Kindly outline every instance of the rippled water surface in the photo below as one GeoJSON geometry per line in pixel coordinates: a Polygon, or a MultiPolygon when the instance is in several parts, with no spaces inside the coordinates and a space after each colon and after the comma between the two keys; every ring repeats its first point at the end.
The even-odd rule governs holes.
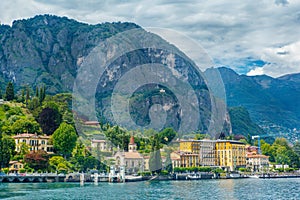
{"type": "Polygon", "coordinates": [[[92,183],[86,183],[83,187],[78,183],[0,183],[0,199],[32,199],[36,200],[41,199],[155,199],[229,199],[300,199],[300,178],[295,179],[243,179],[235,180],[231,179],[225,180],[212,180],[190,181],[172,181],[150,182],[118,183],[99,183],[97,186],[92,183]]]}

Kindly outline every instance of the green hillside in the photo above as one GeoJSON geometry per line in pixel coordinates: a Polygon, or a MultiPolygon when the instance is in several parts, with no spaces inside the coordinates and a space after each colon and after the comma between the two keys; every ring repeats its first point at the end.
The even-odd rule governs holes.
{"type": "Polygon", "coordinates": [[[229,108],[229,112],[232,128],[232,133],[236,135],[243,135],[247,137],[249,135],[247,134],[254,135],[261,135],[266,134],[262,128],[261,128],[251,120],[249,113],[244,107],[231,107],[229,108]]]}

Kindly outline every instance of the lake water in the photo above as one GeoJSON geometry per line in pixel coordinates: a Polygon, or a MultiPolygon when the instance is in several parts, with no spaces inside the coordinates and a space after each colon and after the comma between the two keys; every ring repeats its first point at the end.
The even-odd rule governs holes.
{"type": "Polygon", "coordinates": [[[187,181],[172,181],[150,182],[115,183],[99,183],[97,186],[92,183],[87,183],[82,186],[78,183],[0,183],[0,199],[20,199],[24,200],[29,199],[36,200],[43,199],[130,199],[152,199],[156,200],[167,199],[223,199],[221,200],[230,199],[230,200],[239,199],[300,199],[300,178],[294,179],[245,179],[209,180],[187,181]]]}

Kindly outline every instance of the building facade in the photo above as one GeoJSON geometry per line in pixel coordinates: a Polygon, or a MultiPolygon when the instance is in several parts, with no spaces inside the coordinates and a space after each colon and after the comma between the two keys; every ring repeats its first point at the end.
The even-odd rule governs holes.
{"type": "Polygon", "coordinates": [[[180,161],[180,166],[183,167],[190,167],[209,166],[215,166],[216,164],[216,160],[215,147],[216,141],[214,140],[184,140],[180,141],[179,149],[180,161]]]}
{"type": "Polygon", "coordinates": [[[114,157],[116,161],[115,166],[116,164],[116,168],[120,168],[121,166],[125,166],[125,169],[128,174],[136,173],[139,171],[144,171],[144,159],[142,155],[137,151],[137,146],[135,142],[134,143],[134,139],[133,135],[130,139],[130,141],[128,147],[128,152],[124,152],[120,151],[117,152],[114,157]]]}
{"type": "Polygon", "coordinates": [[[253,172],[260,172],[267,171],[269,168],[269,156],[267,156],[259,154],[258,149],[258,147],[254,146],[248,146],[246,149],[246,156],[247,168],[251,170],[253,172]]]}
{"type": "Polygon", "coordinates": [[[200,147],[200,140],[181,140],[180,143],[180,147],[179,147],[181,152],[192,153],[199,153],[200,147]]]}
{"type": "Polygon", "coordinates": [[[22,162],[16,161],[10,161],[9,164],[9,172],[12,173],[18,173],[20,169],[24,168],[24,164],[22,162]]]}
{"type": "Polygon", "coordinates": [[[247,163],[247,168],[250,168],[252,172],[263,172],[268,170],[269,168],[269,156],[262,155],[258,154],[259,155],[247,155],[247,159],[246,157],[247,163]]]}
{"type": "Polygon", "coordinates": [[[246,167],[246,155],[245,144],[241,142],[237,141],[229,140],[216,140],[216,165],[228,171],[234,171],[238,168],[242,167],[246,167]]]}
{"type": "Polygon", "coordinates": [[[215,166],[216,164],[216,152],[215,154],[216,141],[214,140],[200,140],[199,159],[200,165],[203,166],[215,166]]]}
{"type": "Polygon", "coordinates": [[[111,152],[112,150],[112,145],[110,144],[111,143],[105,140],[101,140],[93,139],[91,141],[91,148],[94,150],[102,151],[107,152],[111,152]]]}
{"type": "Polygon", "coordinates": [[[49,141],[50,137],[46,135],[39,135],[35,134],[23,133],[24,134],[19,134],[13,137],[15,141],[16,147],[15,151],[20,152],[21,148],[22,145],[25,144],[29,147],[29,151],[32,151],[43,150],[50,154],[53,153],[53,145],[48,143],[50,142],[49,141]]]}

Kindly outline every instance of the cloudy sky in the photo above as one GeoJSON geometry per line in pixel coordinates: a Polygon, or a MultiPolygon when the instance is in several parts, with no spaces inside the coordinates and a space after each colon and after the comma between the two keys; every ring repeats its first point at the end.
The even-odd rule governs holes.
{"type": "Polygon", "coordinates": [[[241,74],[255,75],[260,74],[266,74],[275,77],[290,73],[300,73],[300,0],[267,0],[255,1],[251,0],[235,1],[204,1],[196,0],[192,1],[178,0],[153,0],[149,1],[133,0],[109,0],[111,1],[100,0],[19,0],[12,1],[6,0],[2,0],[0,7],[0,20],[2,24],[11,24],[13,20],[32,17],[38,14],[53,14],[61,16],[66,16],[84,22],[94,24],[103,22],[122,21],[127,21],[134,22],[144,27],[156,27],[173,29],[180,32],[197,41],[207,52],[218,66],[229,66],[241,74]]]}

